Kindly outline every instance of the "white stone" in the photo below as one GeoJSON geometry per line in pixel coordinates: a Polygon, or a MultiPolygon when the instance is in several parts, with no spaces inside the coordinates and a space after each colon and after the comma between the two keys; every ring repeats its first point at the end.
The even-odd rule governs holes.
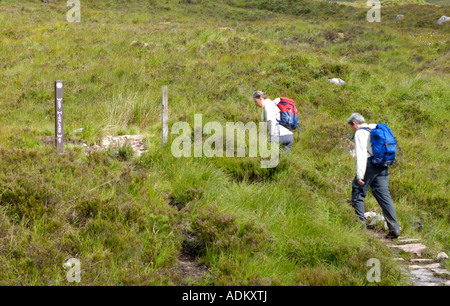
{"type": "Polygon", "coordinates": [[[437,259],[440,262],[442,262],[448,259],[448,255],[444,252],[440,252],[439,254],[438,252],[437,259]]]}
{"type": "Polygon", "coordinates": [[[438,269],[440,268],[440,264],[438,263],[431,263],[433,264],[423,265],[410,265],[409,268],[412,269],[438,269]]]}
{"type": "Polygon", "coordinates": [[[444,16],[443,16],[439,18],[437,22],[439,25],[445,22],[450,21],[450,17],[444,16]]]}
{"type": "Polygon", "coordinates": [[[333,79],[328,79],[329,82],[333,84],[339,85],[343,85],[346,84],[345,81],[341,80],[343,79],[337,78],[331,78],[333,79]]]}
{"type": "Polygon", "coordinates": [[[102,147],[105,149],[111,148],[115,148],[117,149],[126,144],[127,143],[130,145],[133,150],[134,154],[138,156],[142,155],[145,151],[145,145],[143,141],[144,137],[144,135],[123,135],[121,136],[117,136],[115,137],[111,136],[107,136],[102,139],[102,147]]]}
{"type": "Polygon", "coordinates": [[[396,16],[396,19],[400,19],[404,17],[404,15],[402,14],[400,14],[396,16]]]}
{"type": "Polygon", "coordinates": [[[372,212],[366,212],[364,215],[366,219],[367,225],[371,226],[375,225],[384,221],[384,217],[381,215],[371,211],[372,212]]]}

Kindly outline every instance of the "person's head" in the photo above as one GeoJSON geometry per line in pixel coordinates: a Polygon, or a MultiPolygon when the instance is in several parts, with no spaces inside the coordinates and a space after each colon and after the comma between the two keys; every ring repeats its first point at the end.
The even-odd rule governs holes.
{"type": "Polygon", "coordinates": [[[348,118],[347,122],[351,127],[354,132],[355,132],[362,123],[365,123],[365,119],[364,118],[361,114],[357,113],[354,113],[348,118]]]}
{"type": "Polygon", "coordinates": [[[252,96],[254,102],[256,106],[261,107],[262,107],[263,103],[264,100],[268,98],[267,97],[265,93],[261,91],[255,91],[252,96]]]}

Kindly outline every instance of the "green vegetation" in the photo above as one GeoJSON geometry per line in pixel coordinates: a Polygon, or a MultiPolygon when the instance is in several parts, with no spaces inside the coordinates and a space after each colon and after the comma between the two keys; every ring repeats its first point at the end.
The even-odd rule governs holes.
{"type": "MultiPolygon", "coordinates": [[[[436,25],[438,17],[450,14],[446,8],[427,5],[383,7],[381,23],[371,24],[365,20],[367,10],[324,2],[275,0],[248,1],[168,0],[81,1],[81,23],[66,22],[66,0],[53,2],[4,0],[0,4],[0,285],[68,285],[63,263],[73,257],[81,261],[82,278],[79,285],[173,285],[182,284],[217,285],[407,285],[408,281],[387,247],[361,228],[349,203],[351,183],[356,168],[349,154],[352,133],[344,121],[354,111],[360,112],[371,122],[387,122],[396,134],[403,152],[402,159],[391,170],[391,189],[404,236],[421,238],[428,245],[427,254],[434,257],[440,250],[449,253],[449,102],[449,24],[436,25]],[[254,90],[262,89],[272,98],[285,95],[296,100],[300,113],[300,122],[304,133],[297,136],[290,156],[283,156],[276,169],[260,169],[260,158],[174,158],[168,146],[161,150],[160,102],[162,85],[169,85],[170,125],[181,120],[193,124],[194,113],[203,113],[203,122],[259,121],[260,115],[250,98],[254,90]],[[64,80],[65,137],[73,140],[60,156],[40,139],[54,134],[53,81],[64,80]],[[105,135],[145,134],[148,152],[135,158],[126,145],[116,151],[91,152],[88,147],[100,142],[105,135]],[[186,250],[209,270],[201,279],[180,274],[177,258],[186,250]],[[368,259],[379,258],[382,268],[381,283],[369,283],[366,278],[368,259]],[[330,84],[326,78],[340,77],[348,83],[342,87],[330,84]],[[396,14],[406,14],[404,19],[395,20],[396,14]],[[87,142],[87,147],[76,145],[77,141],[87,142]]],[[[367,196],[366,210],[381,211],[372,195],[367,196]]]]}

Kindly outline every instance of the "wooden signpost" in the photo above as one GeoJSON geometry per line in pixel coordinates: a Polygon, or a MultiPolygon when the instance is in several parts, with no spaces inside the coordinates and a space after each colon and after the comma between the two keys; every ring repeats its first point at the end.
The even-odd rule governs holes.
{"type": "Polygon", "coordinates": [[[163,148],[167,143],[168,137],[168,87],[163,85],[162,90],[162,144],[163,148]]]}
{"type": "Polygon", "coordinates": [[[63,82],[59,80],[55,82],[55,141],[58,154],[63,152],[63,82]]]}

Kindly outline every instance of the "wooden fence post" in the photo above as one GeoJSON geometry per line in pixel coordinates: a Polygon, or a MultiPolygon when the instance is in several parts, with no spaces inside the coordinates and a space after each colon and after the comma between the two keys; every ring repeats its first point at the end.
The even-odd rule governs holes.
{"type": "Polygon", "coordinates": [[[168,87],[163,85],[162,90],[162,144],[163,148],[167,143],[168,137],[168,87]]]}

